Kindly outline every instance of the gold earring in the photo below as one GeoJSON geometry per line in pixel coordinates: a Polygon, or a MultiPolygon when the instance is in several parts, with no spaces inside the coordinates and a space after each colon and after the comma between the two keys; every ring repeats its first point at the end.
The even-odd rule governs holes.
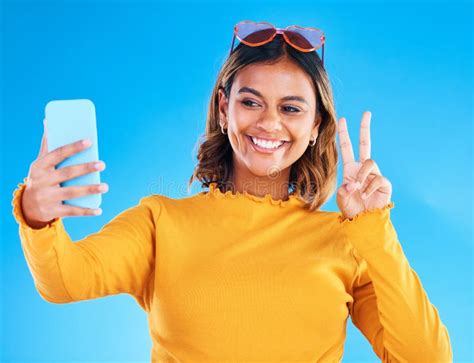
{"type": "MultiPolygon", "coordinates": [[[[220,127],[221,125],[221,132],[224,134],[226,134],[226,132],[224,132],[223,125],[221,124],[220,127]]],[[[220,124],[221,122],[222,123],[222,120],[220,120],[220,124]]]]}

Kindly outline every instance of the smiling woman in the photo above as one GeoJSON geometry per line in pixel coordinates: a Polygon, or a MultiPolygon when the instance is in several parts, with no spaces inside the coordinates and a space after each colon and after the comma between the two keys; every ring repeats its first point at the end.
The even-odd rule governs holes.
{"type": "Polygon", "coordinates": [[[223,65],[216,81],[209,106],[206,124],[206,133],[198,151],[198,163],[189,181],[189,186],[197,178],[204,188],[215,182],[220,191],[247,192],[260,196],[270,195],[276,199],[286,199],[290,193],[298,195],[305,203],[305,209],[318,210],[335,192],[338,153],[335,139],[336,133],[336,119],[333,97],[328,77],[316,52],[302,52],[289,45],[279,34],[272,41],[258,47],[249,47],[242,43],[237,46],[223,65]]]}

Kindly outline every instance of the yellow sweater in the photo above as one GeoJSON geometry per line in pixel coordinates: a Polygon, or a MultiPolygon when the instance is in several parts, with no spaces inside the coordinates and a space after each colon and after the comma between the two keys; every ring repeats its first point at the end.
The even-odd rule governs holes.
{"type": "Polygon", "coordinates": [[[41,229],[31,229],[23,219],[20,201],[27,177],[13,193],[13,214],[18,223],[22,247],[38,293],[49,303],[69,303],[123,293],[132,295],[147,314],[152,342],[151,360],[155,362],[341,362],[348,316],[370,342],[376,355],[384,362],[452,362],[450,338],[437,310],[430,302],[415,271],[409,265],[390,219],[391,202],[383,208],[363,212],[350,219],[343,220],[341,213],[324,211],[311,212],[303,208],[303,202],[293,194],[285,201],[243,193],[222,193],[214,184],[207,190],[179,200],[155,193],[141,198],[137,205],[123,211],[103,226],[101,230],[75,242],[71,240],[60,217],[41,229]]]}

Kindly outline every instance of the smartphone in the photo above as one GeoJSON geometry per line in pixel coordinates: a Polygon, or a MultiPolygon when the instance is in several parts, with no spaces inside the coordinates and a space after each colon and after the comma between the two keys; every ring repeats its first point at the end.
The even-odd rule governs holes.
{"type": "MultiPolygon", "coordinates": [[[[65,159],[54,167],[58,169],[68,166],[91,162],[99,160],[97,135],[96,114],[94,103],[88,99],[72,99],[70,100],[53,100],[48,102],[45,107],[45,114],[48,139],[48,152],[60,147],[86,138],[92,141],[91,146],[65,159]]],[[[77,198],[65,200],[61,203],[79,207],[95,209],[101,205],[102,197],[101,193],[85,195],[77,198]]],[[[80,176],[60,183],[60,187],[73,186],[83,186],[100,183],[100,171],[85,174],[80,176]]]]}

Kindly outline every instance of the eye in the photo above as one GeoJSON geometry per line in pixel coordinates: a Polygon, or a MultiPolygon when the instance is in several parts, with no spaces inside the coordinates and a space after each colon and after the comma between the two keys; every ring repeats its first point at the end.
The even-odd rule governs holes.
{"type": "Polygon", "coordinates": [[[240,104],[242,104],[246,106],[252,107],[253,106],[249,106],[248,103],[252,103],[256,104],[256,103],[250,100],[244,100],[240,102],[242,103],[240,104]]]}
{"type": "Polygon", "coordinates": [[[284,106],[284,108],[295,110],[296,111],[291,111],[288,113],[299,113],[300,110],[297,108],[290,106],[284,106]]]}
{"type": "MultiPolygon", "coordinates": [[[[300,111],[301,110],[297,108],[292,106],[283,106],[284,109],[286,109],[286,112],[291,113],[299,113],[300,111]]],[[[249,104],[253,104],[258,105],[257,103],[251,100],[244,100],[240,102],[240,103],[248,107],[254,107],[249,104]]]]}

